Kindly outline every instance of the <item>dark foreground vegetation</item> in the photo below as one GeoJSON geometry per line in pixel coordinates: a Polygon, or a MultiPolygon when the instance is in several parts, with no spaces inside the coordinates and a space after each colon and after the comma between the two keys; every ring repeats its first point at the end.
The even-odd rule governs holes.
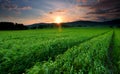
{"type": "Polygon", "coordinates": [[[15,23],[11,22],[0,22],[0,30],[23,30],[28,28],[22,24],[15,23]]]}

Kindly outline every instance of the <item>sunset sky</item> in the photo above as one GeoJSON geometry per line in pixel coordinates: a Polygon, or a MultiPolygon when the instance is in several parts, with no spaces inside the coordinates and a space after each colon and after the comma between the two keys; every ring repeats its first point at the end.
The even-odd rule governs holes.
{"type": "Polygon", "coordinates": [[[69,22],[81,20],[96,21],[105,21],[120,18],[120,0],[0,0],[0,22],[5,21],[13,22],[22,23],[26,25],[32,24],[35,23],[53,23],[57,17],[61,17],[62,18],[62,22],[69,22]]]}

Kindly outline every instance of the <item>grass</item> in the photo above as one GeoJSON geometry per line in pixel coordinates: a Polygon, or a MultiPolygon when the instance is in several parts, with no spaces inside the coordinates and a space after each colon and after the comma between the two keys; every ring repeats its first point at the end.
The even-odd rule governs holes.
{"type": "Polygon", "coordinates": [[[113,59],[114,57],[113,62],[115,64],[116,70],[115,69],[116,73],[120,74],[118,73],[120,73],[120,29],[115,29],[114,38],[114,43],[113,48],[114,46],[113,51],[112,55],[113,53],[113,59]]]}
{"type": "Polygon", "coordinates": [[[9,74],[7,73],[14,74],[20,74],[24,73],[33,74],[57,74],[61,73],[68,74],[82,73],[99,74],[104,73],[108,74],[113,72],[110,67],[109,61],[111,61],[107,58],[110,57],[108,53],[109,53],[109,47],[111,44],[112,36],[114,35],[114,52],[112,56],[113,56],[114,60],[112,63],[119,66],[115,72],[116,73],[120,70],[119,57],[119,46],[120,38],[119,34],[120,30],[119,29],[115,29],[115,34],[112,29],[106,28],[63,28],[61,32],[60,32],[56,29],[27,30],[19,31],[0,31],[0,73],[3,74],[9,74]]]}
{"type": "Polygon", "coordinates": [[[33,73],[40,74],[62,74],[60,73],[67,74],[71,74],[76,73],[74,74],[81,73],[79,74],[84,73],[85,73],[89,74],[87,73],[95,74],[108,73],[109,71],[109,70],[105,64],[105,63],[107,56],[107,49],[108,49],[112,34],[112,32],[108,33],[104,35],[99,36],[89,40],[81,44],[77,44],[79,45],[73,47],[69,49],[63,54],[58,56],[55,61],[48,60],[50,61],[43,63],[45,64],[39,64],[38,66],[38,63],[32,68],[28,70],[28,74],[35,74],[33,73]],[[36,69],[38,70],[35,70],[36,69]]]}

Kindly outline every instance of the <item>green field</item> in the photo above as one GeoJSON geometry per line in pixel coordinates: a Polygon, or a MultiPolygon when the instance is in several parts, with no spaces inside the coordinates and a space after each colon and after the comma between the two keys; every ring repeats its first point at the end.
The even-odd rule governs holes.
{"type": "Polygon", "coordinates": [[[60,31],[57,29],[48,29],[28,30],[8,31],[0,31],[0,74],[24,74],[22,73],[29,74],[120,74],[120,29],[104,28],[64,28],[60,31]]]}

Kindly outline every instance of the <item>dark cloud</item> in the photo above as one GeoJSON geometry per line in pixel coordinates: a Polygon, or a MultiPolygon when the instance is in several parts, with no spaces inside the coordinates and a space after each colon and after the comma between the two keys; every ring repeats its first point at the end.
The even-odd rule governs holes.
{"type": "Polygon", "coordinates": [[[1,0],[0,3],[0,8],[5,9],[11,10],[9,9],[14,8],[17,6],[15,4],[11,4],[11,1],[9,0],[1,0]]]}
{"type": "Polygon", "coordinates": [[[1,0],[0,3],[0,8],[6,10],[10,11],[14,11],[18,13],[22,10],[29,10],[33,8],[29,6],[20,6],[14,3],[10,0],[1,0]]]}
{"type": "Polygon", "coordinates": [[[99,0],[75,0],[77,3],[78,4],[81,6],[90,6],[99,2],[99,0]]]}
{"type": "Polygon", "coordinates": [[[97,18],[98,16],[99,21],[101,19],[102,21],[104,17],[105,20],[109,19],[107,20],[112,19],[114,19],[119,18],[120,12],[120,0],[101,0],[101,1],[97,3],[92,5],[93,6],[90,6],[93,11],[88,13],[88,15],[91,14],[95,14],[96,16],[97,18]]]}

